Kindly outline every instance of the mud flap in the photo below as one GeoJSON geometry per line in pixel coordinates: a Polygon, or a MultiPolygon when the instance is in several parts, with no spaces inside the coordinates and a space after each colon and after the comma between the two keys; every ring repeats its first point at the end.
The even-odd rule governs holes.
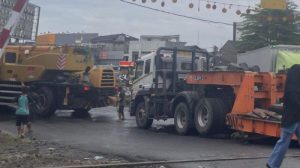
{"type": "Polygon", "coordinates": [[[147,111],[149,115],[150,105],[150,98],[146,96],[144,96],[145,107],[146,113],[147,111]]]}

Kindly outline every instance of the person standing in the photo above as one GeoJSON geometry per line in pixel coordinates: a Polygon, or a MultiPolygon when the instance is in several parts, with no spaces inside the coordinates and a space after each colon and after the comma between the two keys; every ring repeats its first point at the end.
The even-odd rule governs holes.
{"type": "Polygon", "coordinates": [[[18,135],[20,138],[24,138],[25,134],[27,133],[29,118],[30,113],[29,110],[29,106],[27,94],[28,94],[28,88],[26,87],[22,87],[22,94],[18,99],[18,107],[16,111],[16,123],[18,134],[18,135]]]}
{"type": "Polygon", "coordinates": [[[293,134],[295,133],[298,139],[300,145],[300,65],[297,64],[292,66],[288,71],[287,76],[285,87],[284,98],[284,102],[283,107],[284,109],[282,117],[281,130],[281,134],[280,138],[277,142],[267,162],[267,168],[280,168],[281,164],[289,147],[293,134]]]}
{"type": "Polygon", "coordinates": [[[89,78],[91,67],[89,66],[88,65],[82,75],[82,82],[85,83],[89,83],[90,82],[90,78],[89,78]]]}
{"type": "Polygon", "coordinates": [[[125,98],[125,92],[123,88],[121,86],[119,89],[119,107],[118,112],[119,120],[123,120],[125,119],[124,114],[125,98]]]}

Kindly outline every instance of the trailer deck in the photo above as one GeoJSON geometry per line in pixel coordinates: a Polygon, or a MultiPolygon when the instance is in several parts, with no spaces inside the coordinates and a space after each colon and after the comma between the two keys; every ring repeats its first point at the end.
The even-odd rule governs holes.
{"type": "Polygon", "coordinates": [[[226,124],[235,130],[250,133],[254,133],[274,137],[280,137],[280,127],[281,123],[280,121],[281,115],[274,112],[267,111],[271,106],[280,103],[284,93],[284,87],[286,78],[285,74],[262,73],[250,72],[193,72],[187,75],[187,83],[193,85],[203,85],[230,86],[234,89],[235,100],[232,108],[226,117],[226,124]]]}

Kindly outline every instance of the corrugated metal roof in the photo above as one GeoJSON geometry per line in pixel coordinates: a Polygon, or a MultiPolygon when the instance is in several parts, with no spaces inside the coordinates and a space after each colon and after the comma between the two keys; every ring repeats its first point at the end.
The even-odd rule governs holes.
{"type": "Polygon", "coordinates": [[[121,33],[123,34],[116,34],[103,36],[99,36],[95,38],[94,37],[91,41],[91,43],[119,43],[133,41],[139,40],[136,38],[128,35],[121,33]]]}

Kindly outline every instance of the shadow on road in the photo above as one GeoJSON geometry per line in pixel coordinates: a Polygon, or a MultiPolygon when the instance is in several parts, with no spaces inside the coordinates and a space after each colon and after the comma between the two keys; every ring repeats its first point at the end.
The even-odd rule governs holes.
{"type": "Polygon", "coordinates": [[[11,120],[15,119],[15,114],[14,116],[15,112],[15,109],[7,106],[0,106],[0,121],[4,121],[11,120]]]}

